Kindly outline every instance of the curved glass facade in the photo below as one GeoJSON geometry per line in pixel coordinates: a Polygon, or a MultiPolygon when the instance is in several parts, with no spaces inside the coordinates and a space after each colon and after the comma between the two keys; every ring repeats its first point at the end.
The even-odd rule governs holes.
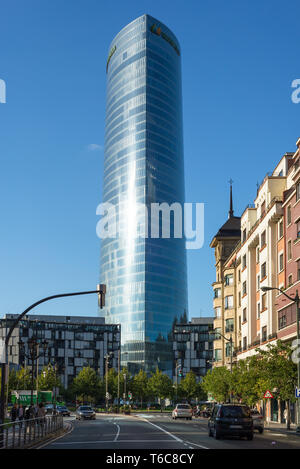
{"type": "MultiPolygon", "coordinates": [[[[144,15],[125,27],[112,41],[107,63],[107,94],[103,201],[113,204],[120,213],[119,221],[130,231],[135,206],[140,203],[145,204],[149,210],[152,203],[184,203],[184,178],[180,49],[177,39],[167,27],[148,15],[144,15]]],[[[172,347],[169,338],[174,318],[182,315],[187,308],[186,264],[185,239],[151,238],[149,229],[149,237],[135,238],[131,236],[102,240],[101,251],[101,282],[107,285],[106,303],[104,313],[108,323],[121,323],[122,361],[134,372],[140,368],[150,372],[158,366],[161,370],[172,373],[172,347]]]]}

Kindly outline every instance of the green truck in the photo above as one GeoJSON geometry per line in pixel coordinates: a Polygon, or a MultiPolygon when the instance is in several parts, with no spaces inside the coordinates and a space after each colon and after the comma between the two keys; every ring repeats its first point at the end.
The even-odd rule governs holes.
{"type": "MultiPolygon", "coordinates": [[[[19,390],[17,391],[12,391],[11,394],[11,400],[12,404],[22,404],[25,406],[27,406],[31,404],[31,391],[25,390],[19,390]]],[[[48,404],[53,402],[52,399],[53,394],[52,391],[33,391],[33,404],[40,403],[48,404]]]]}

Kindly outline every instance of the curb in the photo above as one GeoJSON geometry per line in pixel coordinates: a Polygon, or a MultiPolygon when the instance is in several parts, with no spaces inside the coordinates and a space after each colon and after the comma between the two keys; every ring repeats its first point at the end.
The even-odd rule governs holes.
{"type": "Polygon", "coordinates": [[[61,431],[55,434],[50,435],[45,439],[29,447],[24,448],[27,449],[41,449],[45,446],[47,445],[51,442],[53,442],[59,439],[72,432],[74,428],[73,424],[71,423],[67,423],[61,431]]]}

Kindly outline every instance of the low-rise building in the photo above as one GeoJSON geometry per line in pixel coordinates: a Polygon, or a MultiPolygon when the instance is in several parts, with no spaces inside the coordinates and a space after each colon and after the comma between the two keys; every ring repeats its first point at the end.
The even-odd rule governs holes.
{"type": "MultiPolygon", "coordinates": [[[[117,370],[119,357],[121,329],[119,325],[105,324],[105,319],[97,317],[40,315],[26,315],[19,323],[15,329],[9,343],[9,364],[17,366],[32,366],[31,360],[27,358],[28,352],[28,339],[35,337],[41,343],[47,340],[47,350],[39,358],[35,365],[40,372],[44,366],[56,364],[62,384],[66,388],[85,366],[89,366],[95,369],[99,377],[103,378],[105,371],[105,355],[111,354],[110,365],[117,370]],[[19,343],[24,342],[24,347],[19,343]]],[[[6,333],[18,316],[14,314],[7,314],[0,322],[0,337],[5,337],[6,333]]],[[[39,351],[42,352],[42,346],[39,351]]]]}
{"type": "Polygon", "coordinates": [[[175,324],[173,328],[173,381],[179,383],[181,379],[185,377],[188,372],[192,371],[195,373],[197,381],[200,382],[212,365],[213,355],[213,327],[213,317],[201,317],[199,318],[192,318],[191,321],[184,324],[175,324]],[[179,369],[181,372],[179,377],[179,369]]]}

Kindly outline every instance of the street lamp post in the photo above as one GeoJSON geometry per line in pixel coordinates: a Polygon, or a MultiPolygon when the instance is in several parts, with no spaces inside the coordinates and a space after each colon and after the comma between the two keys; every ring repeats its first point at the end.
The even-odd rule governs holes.
{"type": "MultiPolygon", "coordinates": [[[[28,340],[28,348],[29,352],[27,355],[25,352],[25,343],[21,340],[19,341],[19,345],[24,351],[24,357],[30,360],[31,362],[31,406],[33,406],[33,398],[34,378],[34,371],[35,367],[34,365],[38,358],[44,354],[44,356],[47,349],[48,342],[44,340],[42,343],[43,351],[39,353],[39,344],[36,338],[33,337],[28,340]]],[[[37,372],[37,380],[38,378],[38,370],[37,372]]],[[[38,401],[38,394],[37,396],[37,403],[38,401]]]]}
{"type": "MultiPolygon", "coordinates": [[[[100,309],[105,305],[105,300],[106,286],[102,284],[97,285],[97,290],[77,292],[73,293],[66,293],[54,295],[44,298],[36,302],[23,311],[16,319],[10,328],[4,340],[4,363],[1,363],[1,386],[0,409],[0,425],[4,423],[5,413],[5,393],[6,375],[6,371],[8,360],[8,344],[14,330],[25,315],[31,310],[37,306],[47,301],[54,299],[65,297],[84,295],[91,294],[97,294],[98,296],[100,309]]],[[[2,444],[1,433],[0,436],[0,448],[2,444]]]]}
{"type": "Polygon", "coordinates": [[[176,382],[176,402],[177,404],[178,394],[178,369],[181,368],[181,364],[178,364],[178,360],[176,360],[175,370],[176,382]]]}
{"type": "Polygon", "coordinates": [[[106,412],[108,412],[108,403],[109,399],[108,398],[108,364],[109,360],[111,357],[111,353],[109,353],[104,356],[105,360],[105,370],[106,388],[106,412]]]}
{"type": "MultiPolygon", "coordinates": [[[[299,325],[300,315],[299,307],[300,301],[298,290],[296,290],[296,294],[294,298],[286,294],[283,290],[276,287],[269,287],[265,286],[267,287],[261,287],[261,290],[264,292],[275,290],[279,291],[281,293],[291,301],[295,303],[296,305],[296,309],[297,341],[297,345],[299,345],[300,333],[300,329],[299,325]]],[[[296,432],[300,434],[300,398],[297,398],[297,425],[296,432]]],[[[299,390],[300,388],[300,361],[298,357],[297,362],[297,384],[299,390]]],[[[288,417],[288,423],[289,421],[289,415],[288,417]]]]}

